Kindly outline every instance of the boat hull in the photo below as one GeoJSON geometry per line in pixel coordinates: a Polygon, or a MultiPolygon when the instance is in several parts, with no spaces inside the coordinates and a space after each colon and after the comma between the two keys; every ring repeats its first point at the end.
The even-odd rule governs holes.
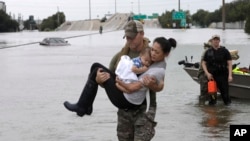
{"type": "MultiPolygon", "coordinates": [[[[229,85],[229,94],[230,96],[235,98],[250,99],[250,75],[233,74],[233,82],[230,82],[229,85]]],[[[184,67],[184,69],[192,79],[198,83],[199,83],[197,75],[198,73],[198,68],[190,67],[184,67]]]]}

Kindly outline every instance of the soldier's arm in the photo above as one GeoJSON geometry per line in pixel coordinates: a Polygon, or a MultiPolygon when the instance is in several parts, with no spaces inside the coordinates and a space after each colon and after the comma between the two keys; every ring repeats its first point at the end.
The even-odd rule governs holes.
{"type": "Polygon", "coordinates": [[[109,67],[109,69],[113,72],[115,72],[115,66],[118,59],[119,55],[120,52],[119,52],[115,54],[115,57],[114,55],[110,62],[109,67]]]}

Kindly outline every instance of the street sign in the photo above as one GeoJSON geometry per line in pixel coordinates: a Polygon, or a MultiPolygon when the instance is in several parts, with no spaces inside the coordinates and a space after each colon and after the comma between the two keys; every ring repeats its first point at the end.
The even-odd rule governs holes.
{"type": "Polygon", "coordinates": [[[186,19],[186,14],[183,12],[173,12],[172,14],[172,18],[173,20],[177,20],[186,19]]]}
{"type": "Polygon", "coordinates": [[[181,27],[186,27],[186,19],[181,19],[181,27]]]}
{"type": "Polygon", "coordinates": [[[154,13],[151,15],[155,18],[158,18],[159,16],[159,14],[158,13],[154,13]]]}
{"type": "Polygon", "coordinates": [[[135,20],[146,19],[148,17],[145,15],[134,15],[133,18],[135,20]]]}

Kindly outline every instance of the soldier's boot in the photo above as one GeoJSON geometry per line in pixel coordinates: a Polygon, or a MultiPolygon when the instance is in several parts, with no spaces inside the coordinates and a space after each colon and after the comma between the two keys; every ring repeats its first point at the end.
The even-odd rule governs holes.
{"type": "Polygon", "coordinates": [[[78,116],[82,117],[83,116],[86,114],[89,115],[91,115],[93,110],[93,105],[92,107],[98,88],[98,84],[92,80],[89,79],[86,84],[77,103],[73,104],[67,101],[64,102],[64,104],[65,108],[69,110],[69,111],[76,112],[78,116]]]}

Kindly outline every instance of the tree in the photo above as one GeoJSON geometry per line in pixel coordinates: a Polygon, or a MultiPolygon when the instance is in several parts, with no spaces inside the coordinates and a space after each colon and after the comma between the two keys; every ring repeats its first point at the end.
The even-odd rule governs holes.
{"type": "Polygon", "coordinates": [[[246,29],[244,29],[246,33],[250,34],[250,15],[249,13],[246,21],[245,28],[246,29]]]}
{"type": "Polygon", "coordinates": [[[57,13],[49,17],[48,18],[43,20],[40,26],[40,30],[43,31],[49,31],[54,30],[60,26],[61,24],[65,22],[65,16],[63,12],[57,12],[57,13]]]}
{"type": "Polygon", "coordinates": [[[247,17],[246,20],[245,27],[244,31],[249,34],[250,34],[250,2],[249,2],[246,7],[247,7],[247,11],[246,9],[247,13],[247,17]]]}
{"type": "MultiPolygon", "coordinates": [[[[247,16],[250,11],[249,12],[250,6],[250,0],[239,0],[229,3],[225,4],[226,14],[226,22],[232,22],[241,21],[245,21],[247,16]]],[[[198,25],[202,27],[206,27],[212,23],[215,22],[221,22],[222,20],[222,7],[220,7],[220,8],[211,13],[207,11],[205,11],[201,9],[199,10],[194,14],[192,16],[193,21],[195,25],[198,25]]]]}
{"type": "Polygon", "coordinates": [[[8,15],[2,10],[0,10],[0,32],[13,32],[18,30],[19,29],[18,27],[19,25],[17,21],[10,19],[12,18],[8,15]]]}
{"type": "Polygon", "coordinates": [[[210,24],[206,21],[208,21],[209,12],[202,9],[199,9],[196,13],[192,15],[192,20],[193,20],[195,25],[198,25],[202,27],[206,27],[210,24]]]}
{"type": "Polygon", "coordinates": [[[166,12],[162,14],[162,15],[158,17],[159,22],[162,28],[172,28],[172,22],[173,24],[172,17],[172,12],[166,11],[166,12]]]}
{"type": "Polygon", "coordinates": [[[186,12],[185,10],[186,16],[186,23],[189,25],[187,26],[191,26],[189,24],[193,23],[192,22],[192,17],[189,10],[187,10],[186,12]]]}

